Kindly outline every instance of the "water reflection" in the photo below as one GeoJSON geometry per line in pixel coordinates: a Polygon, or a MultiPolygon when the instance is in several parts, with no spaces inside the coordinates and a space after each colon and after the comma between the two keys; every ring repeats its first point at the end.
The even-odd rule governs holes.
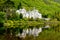
{"type": "Polygon", "coordinates": [[[35,28],[31,29],[32,28],[27,29],[23,29],[22,33],[18,32],[20,33],[16,34],[17,37],[24,38],[27,36],[25,35],[30,35],[28,36],[33,35],[35,38],[35,36],[39,36],[39,32],[40,33],[44,30],[42,29],[47,29],[51,27],[48,25],[44,26],[46,27],[35,28]]]}

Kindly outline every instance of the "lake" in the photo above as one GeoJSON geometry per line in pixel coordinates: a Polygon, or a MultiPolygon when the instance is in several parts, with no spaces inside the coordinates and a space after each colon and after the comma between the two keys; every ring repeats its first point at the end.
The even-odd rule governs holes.
{"type": "Polygon", "coordinates": [[[0,34],[0,40],[60,40],[60,25],[59,24],[55,24],[53,23],[53,24],[47,24],[42,27],[37,28],[37,27],[34,27],[34,28],[26,28],[26,29],[20,29],[20,32],[19,29],[16,28],[16,30],[14,28],[13,31],[8,29],[8,31],[7,32],[5,31],[3,34],[0,34]],[[16,31],[17,30],[17,31],[16,31]]]}

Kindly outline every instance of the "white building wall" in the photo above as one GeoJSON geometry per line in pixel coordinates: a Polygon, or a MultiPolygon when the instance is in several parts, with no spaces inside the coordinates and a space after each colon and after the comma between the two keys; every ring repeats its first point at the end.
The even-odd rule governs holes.
{"type": "Polygon", "coordinates": [[[15,12],[19,14],[22,13],[23,17],[24,19],[24,17],[28,18],[32,18],[33,16],[34,19],[38,18],[42,18],[42,14],[39,13],[38,10],[34,9],[31,11],[29,10],[27,13],[26,10],[23,8],[24,9],[20,9],[15,12]]]}

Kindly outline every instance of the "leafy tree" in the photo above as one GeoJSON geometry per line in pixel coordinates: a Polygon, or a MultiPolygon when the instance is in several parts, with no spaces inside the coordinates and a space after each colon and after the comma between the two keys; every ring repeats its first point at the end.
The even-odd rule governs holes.
{"type": "Polygon", "coordinates": [[[0,13],[0,23],[4,23],[5,19],[5,14],[7,13],[1,12],[0,13]]]}

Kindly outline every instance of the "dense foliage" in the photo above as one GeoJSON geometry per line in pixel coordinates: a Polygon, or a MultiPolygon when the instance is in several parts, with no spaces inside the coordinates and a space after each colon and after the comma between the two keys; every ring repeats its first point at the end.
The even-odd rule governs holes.
{"type": "MultiPolygon", "coordinates": [[[[39,11],[42,15],[44,17],[52,18],[60,20],[59,18],[60,16],[59,17],[60,13],[60,3],[59,3],[55,0],[56,1],[52,0],[33,0],[35,1],[31,0],[4,0],[6,1],[2,0],[0,2],[0,11],[2,11],[6,12],[8,10],[5,10],[9,8],[11,9],[15,8],[13,9],[25,8],[27,10],[32,10],[33,8],[34,7],[39,10],[39,11]],[[57,14],[55,14],[56,12],[57,14]],[[55,16],[57,15],[57,17],[55,16]]],[[[58,1],[59,1],[60,0],[58,0],[58,1]]]]}
{"type": "MultiPolygon", "coordinates": [[[[27,39],[32,40],[36,40],[36,39],[38,40],[58,40],[56,39],[60,40],[59,36],[60,38],[60,21],[59,23],[60,19],[60,0],[0,0],[0,34],[1,34],[5,33],[3,34],[7,33],[5,34],[10,33],[12,33],[10,31],[12,30],[14,36],[15,31],[19,29],[21,30],[22,29],[31,28],[38,27],[36,28],[43,27],[48,24],[52,27],[51,28],[47,30],[45,30],[40,34],[39,35],[39,36],[34,39],[33,36],[29,36],[31,37],[27,36],[24,40],[29,40],[27,39]],[[37,19],[29,18],[23,18],[23,16],[21,13],[20,15],[17,13],[16,12],[17,9],[24,8],[28,11],[28,10],[32,10],[34,7],[38,10],[40,10],[38,11],[42,14],[43,18],[51,18],[51,20],[47,21],[46,21],[42,19],[38,19],[37,17],[37,19]],[[54,34],[54,38],[53,36],[54,34]],[[51,37],[52,37],[52,38],[51,39],[51,37]]],[[[6,39],[3,37],[1,38],[0,39],[2,40],[6,39]]],[[[16,39],[13,37],[15,36],[10,37],[13,38],[12,40],[16,39]]],[[[0,36],[1,36],[2,35],[0,35],[0,36]]],[[[10,35],[8,35],[8,36],[9,36],[10,35]]],[[[22,38],[22,40],[23,40],[23,39],[22,38]]]]}

